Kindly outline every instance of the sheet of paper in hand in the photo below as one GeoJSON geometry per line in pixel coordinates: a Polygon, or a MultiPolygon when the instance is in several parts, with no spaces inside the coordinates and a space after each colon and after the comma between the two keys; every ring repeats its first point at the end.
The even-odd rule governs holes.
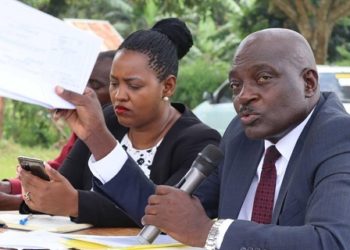
{"type": "Polygon", "coordinates": [[[74,108],[73,105],[65,101],[55,94],[54,87],[58,85],[78,93],[83,93],[91,73],[101,47],[102,42],[100,38],[88,32],[77,29],[58,19],[26,5],[18,1],[10,0],[2,0],[0,11],[0,96],[6,97],[50,108],[74,108]]]}

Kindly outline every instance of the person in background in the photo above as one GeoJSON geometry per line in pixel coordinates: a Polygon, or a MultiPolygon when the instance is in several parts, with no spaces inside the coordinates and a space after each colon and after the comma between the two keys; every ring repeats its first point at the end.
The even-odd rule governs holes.
{"type": "MultiPolygon", "coordinates": [[[[114,143],[118,145],[110,158],[105,157],[106,167],[101,172],[105,179],[114,177],[112,166],[119,167],[127,160],[127,164],[135,164],[139,173],[156,184],[175,185],[185,174],[200,151],[208,144],[219,144],[220,136],[217,131],[206,126],[184,105],[180,103],[173,103],[169,100],[175,91],[178,68],[178,61],[188,52],[192,45],[192,36],[188,28],[181,20],[174,18],[169,18],[158,21],[150,30],[139,30],[129,35],[120,46],[114,59],[110,76],[110,94],[113,105],[104,110],[104,119],[99,108],[95,104],[95,99],[91,99],[91,107],[90,112],[101,116],[106,130],[97,128],[93,132],[103,139],[105,133],[111,135],[114,143]]],[[[89,135],[84,136],[78,135],[82,139],[77,142],[58,173],[51,168],[46,168],[52,182],[46,182],[24,171],[19,170],[24,190],[29,195],[29,199],[25,201],[30,208],[45,213],[70,216],[76,222],[90,223],[96,226],[136,226],[119,206],[97,192],[90,191],[92,184],[92,174],[88,166],[88,162],[91,155],[90,148],[85,145],[89,135]]],[[[125,179],[114,188],[128,194],[126,187],[129,183],[138,186],[132,177],[125,179]]],[[[131,206],[138,203],[138,197],[129,195],[128,199],[131,206]]],[[[94,147],[101,148],[109,141],[94,142],[94,147]]],[[[76,105],[77,110],[81,108],[83,104],[76,105]]]]}
{"type": "Polygon", "coordinates": [[[56,114],[56,118],[63,117],[82,140],[86,142],[93,155],[89,165],[94,173],[94,188],[111,199],[137,221],[156,226],[182,243],[193,246],[204,247],[209,250],[220,249],[269,249],[273,250],[316,249],[349,249],[350,243],[350,147],[350,118],[336,94],[331,92],[320,92],[315,59],[310,46],[304,37],[297,32],[286,29],[274,28],[259,31],[248,35],[237,48],[229,78],[234,95],[234,106],[238,114],[231,122],[222,139],[221,148],[225,155],[217,170],[204,181],[192,196],[176,188],[163,185],[156,186],[138,172],[136,165],[130,162],[125,164],[109,178],[99,174],[104,167],[113,168],[113,164],[105,161],[119,145],[106,129],[100,114],[88,112],[93,106],[97,106],[93,91],[87,90],[82,96],[57,86],[55,93],[74,104],[81,103],[80,107],[72,112],[66,110],[56,114]],[[127,197],[138,197],[138,204],[130,206],[127,197]],[[125,193],[115,188],[124,183],[125,193]],[[122,181],[132,178],[137,185],[122,181]],[[215,222],[210,218],[218,218],[215,222]]]}
{"type": "MultiPolygon", "coordinates": [[[[99,54],[92,72],[89,79],[87,86],[93,89],[96,93],[101,106],[104,107],[111,103],[109,92],[109,75],[113,59],[115,54],[115,50],[109,50],[111,51],[106,51],[99,54]]],[[[0,182],[0,210],[17,210],[22,202],[21,187],[21,181],[17,178],[13,178],[11,179],[5,179],[0,182]]],[[[62,164],[72,148],[74,144],[78,137],[73,133],[72,133],[65,145],[62,148],[59,155],[55,159],[48,161],[48,164],[55,169],[59,169],[62,164]]]]}

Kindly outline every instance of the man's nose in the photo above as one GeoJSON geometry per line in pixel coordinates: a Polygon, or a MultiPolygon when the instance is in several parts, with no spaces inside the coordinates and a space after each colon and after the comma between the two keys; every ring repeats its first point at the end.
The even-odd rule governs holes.
{"type": "Polygon", "coordinates": [[[253,101],[253,100],[257,99],[257,95],[258,96],[255,88],[249,84],[243,84],[243,85],[240,92],[236,95],[236,100],[237,100],[239,104],[245,105],[253,101]]]}

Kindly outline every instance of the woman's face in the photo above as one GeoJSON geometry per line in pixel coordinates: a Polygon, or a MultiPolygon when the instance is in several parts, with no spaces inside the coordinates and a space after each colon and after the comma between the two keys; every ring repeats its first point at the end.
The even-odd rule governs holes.
{"type": "Polygon", "coordinates": [[[164,111],[165,103],[162,99],[164,92],[164,86],[163,82],[160,82],[154,70],[149,67],[149,59],[147,55],[137,52],[123,49],[123,50],[117,52],[113,62],[110,77],[110,85],[109,89],[112,103],[114,107],[119,123],[126,127],[133,128],[145,128],[160,117],[164,111]]]}

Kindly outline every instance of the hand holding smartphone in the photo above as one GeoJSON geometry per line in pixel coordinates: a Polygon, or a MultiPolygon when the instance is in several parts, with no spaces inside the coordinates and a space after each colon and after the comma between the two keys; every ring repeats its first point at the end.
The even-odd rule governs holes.
{"type": "Polygon", "coordinates": [[[50,181],[50,179],[45,170],[44,162],[43,161],[39,159],[22,156],[18,156],[18,161],[20,165],[24,170],[29,171],[34,175],[39,177],[47,181],[50,181]]]}

